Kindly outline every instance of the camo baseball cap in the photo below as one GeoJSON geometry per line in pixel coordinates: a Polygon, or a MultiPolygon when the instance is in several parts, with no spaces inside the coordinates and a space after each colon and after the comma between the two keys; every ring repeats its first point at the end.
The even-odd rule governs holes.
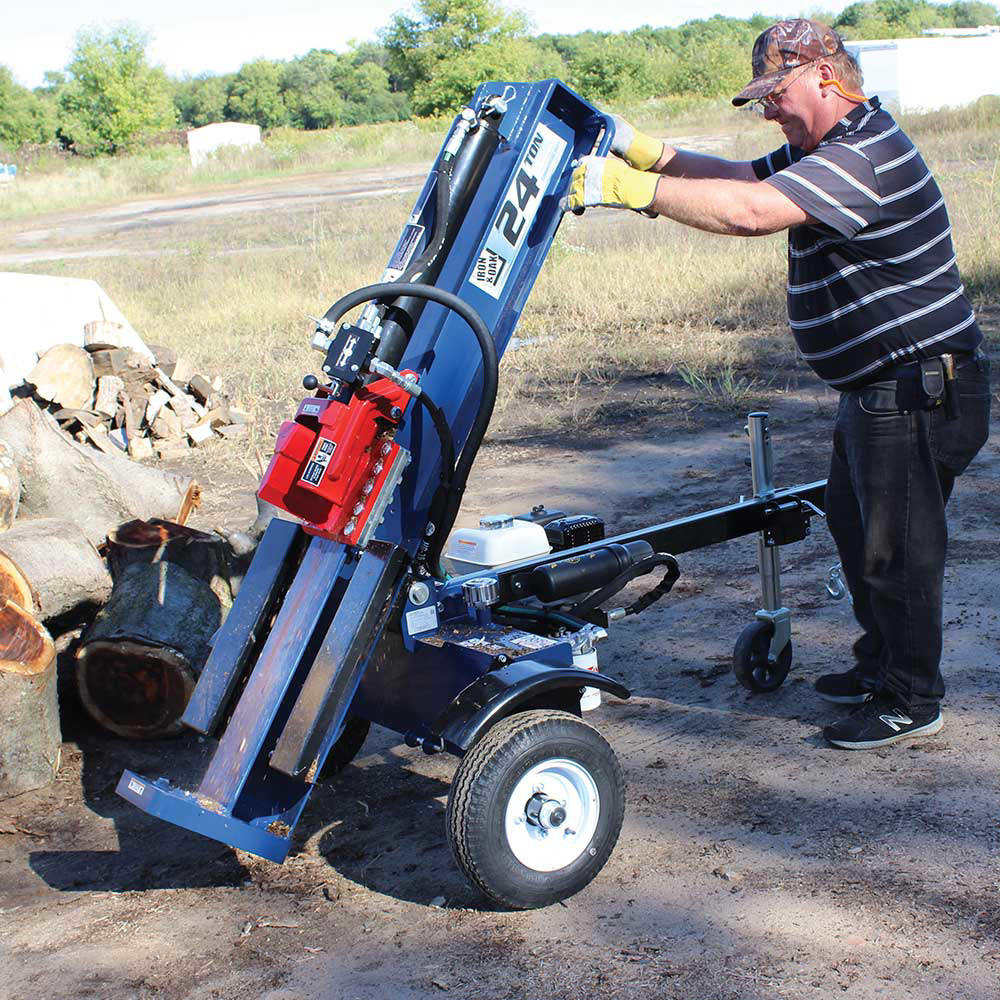
{"type": "Polygon", "coordinates": [[[839,35],[826,25],[812,20],[799,18],[780,21],[762,32],[755,41],[752,53],[753,80],[732,100],[733,105],[739,106],[771,94],[792,70],[827,56],[832,56],[844,50],[843,42],[839,35]]]}

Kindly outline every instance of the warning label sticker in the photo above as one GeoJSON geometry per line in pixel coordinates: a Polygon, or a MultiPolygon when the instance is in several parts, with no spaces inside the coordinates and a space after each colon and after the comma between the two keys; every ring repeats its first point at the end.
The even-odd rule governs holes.
{"type": "Polygon", "coordinates": [[[383,276],[383,280],[397,280],[407,269],[422,238],[426,227],[417,224],[409,223],[404,228],[402,235],[383,276]]]}
{"type": "Polygon", "coordinates": [[[567,142],[545,125],[539,124],[520,161],[468,281],[498,300],[512,272],[512,264],[530,231],[539,207],[553,177],[558,169],[567,146],[567,142]]]}
{"type": "Polygon", "coordinates": [[[318,485],[321,481],[336,447],[336,443],[328,439],[321,438],[315,448],[313,454],[302,475],[299,480],[314,486],[318,485]]]}

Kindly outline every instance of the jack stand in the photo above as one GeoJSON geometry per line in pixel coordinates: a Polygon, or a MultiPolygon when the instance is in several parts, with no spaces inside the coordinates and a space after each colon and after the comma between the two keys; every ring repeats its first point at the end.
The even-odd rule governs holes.
{"type": "MultiPolygon", "coordinates": [[[[767,529],[758,532],[758,560],[761,582],[763,607],[754,614],[758,620],[772,623],[773,629],[770,644],[769,658],[777,660],[791,640],[790,611],[782,605],[779,550],[775,540],[767,529]]],[[[753,412],[748,415],[747,429],[750,439],[751,478],[755,498],[766,499],[774,495],[773,459],[770,432],[767,424],[768,416],[767,412],[753,412]]]]}

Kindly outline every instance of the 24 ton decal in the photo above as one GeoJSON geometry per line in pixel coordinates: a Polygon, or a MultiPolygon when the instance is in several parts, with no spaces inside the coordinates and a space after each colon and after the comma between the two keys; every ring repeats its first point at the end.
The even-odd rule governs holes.
{"type": "Polygon", "coordinates": [[[526,237],[536,216],[541,199],[559,165],[567,143],[544,124],[539,124],[520,162],[469,278],[469,282],[498,299],[512,270],[507,265],[514,260],[526,237]]]}

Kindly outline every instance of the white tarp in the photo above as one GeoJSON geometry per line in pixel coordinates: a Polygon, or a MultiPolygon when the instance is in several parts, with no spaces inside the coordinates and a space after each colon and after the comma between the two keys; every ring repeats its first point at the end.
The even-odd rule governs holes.
{"type": "Polygon", "coordinates": [[[989,27],[942,36],[870,41],[848,41],[845,46],[859,61],[864,79],[863,89],[866,94],[879,96],[882,101],[896,110],[916,113],[969,105],[982,96],[1000,94],[1000,33],[989,27]]]}
{"type": "Polygon", "coordinates": [[[206,161],[211,154],[220,148],[228,146],[246,148],[261,144],[261,130],[258,125],[233,122],[223,122],[210,124],[187,132],[187,139],[191,164],[196,168],[206,161]]]}
{"type": "Polygon", "coordinates": [[[153,359],[152,353],[121,312],[96,281],[91,280],[28,274],[0,272],[0,413],[10,407],[9,390],[22,384],[42,353],[58,344],[66,343],[84,347],[85,324],[95,321],[106,320],[120,325],[119,336],[123,345],[153,359]]]}

